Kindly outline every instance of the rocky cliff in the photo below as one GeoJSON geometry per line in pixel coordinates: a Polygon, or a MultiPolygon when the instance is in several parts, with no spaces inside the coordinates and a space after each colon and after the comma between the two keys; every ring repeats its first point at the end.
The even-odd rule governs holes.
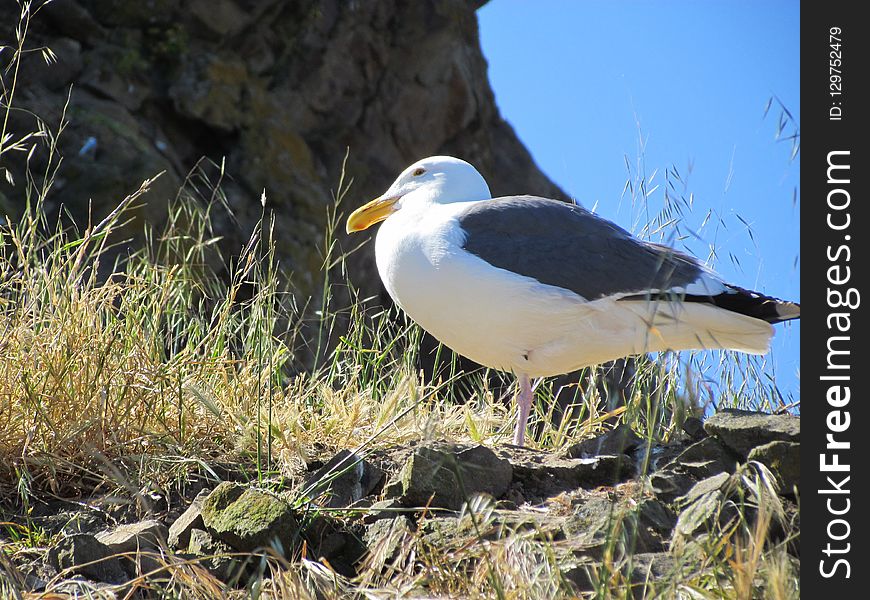
{"type": "MultiPolygon", "coordinates": [[[[279,255],[300,296],[316,295],[321,258],[318,252],[346,151],[348,176],[354,178],[345,212],[380,193],[400,170],[418,158],[440,153],[458,155],[474,163],[491,183],[493,193],[533,193],[563,198],[564,194],[541,173],[496,106],[480,44],[475,11],[483,2],[455,0],[390,1],[296,0],[154,0],[147,2],[96,0],[56,0],[42,7],[31,20],[26,46],[48,46],[56,56],[56,64],[47,65],[38,51],[25,56],[17,84],[9,129],[19,132],[36,130],[38,117],[52,130],[58,126],[68,96],[67,125],[58,147],[63,163],[47,201],[49,211],[65,206],[80,223],[86,222],[91,200],[94,219],[102,217],[145,179],[164,172],[145,197],[138,215],[158,224],[191,168],[204,156],[211,161],[210,177],[217,182],[223,164],[222,186],[235,219],[218,214],[216,226],[228,253],[236,253],[261,214],[259,198],[264,190],[275,213],[279,255]]],[[[24,156],[8,163],[18,185],[0,184],[0,212],[17,213],[23,204],[24,156]]],[[[374,269],[371,246],[353,258],[354,282],[368,295],[381,288],[374,269]]],[[[0,37],[14,41],[14,18],[2,19],[0,37]]],[[[4,14],[10,17],[17,11],[12,1],[4,0],[4,14]]]]}

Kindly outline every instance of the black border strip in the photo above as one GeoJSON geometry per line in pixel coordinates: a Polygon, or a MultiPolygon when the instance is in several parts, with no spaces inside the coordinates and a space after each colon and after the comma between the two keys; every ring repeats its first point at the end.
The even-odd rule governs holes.
{"type": "Polygon", "coordinates": [[[870,479],[870,438],[865,357],[864,345],[869,343],[864,304],[870,302],[865,278],[870,266],[867,180],[870,176],[867,161],[870,132],[865,115],[870,106],[864,83],[870,63],[867,21],[857,16],[860,3],[804,2],[801,14],[801,118],[802,288],[802,336],[801,347],[802,381],[801,416],[802,420],[801,533],[801,593],[806,598],[859,598],[866,594],[864,557],[868,540],[868,486],[870,479]]]}

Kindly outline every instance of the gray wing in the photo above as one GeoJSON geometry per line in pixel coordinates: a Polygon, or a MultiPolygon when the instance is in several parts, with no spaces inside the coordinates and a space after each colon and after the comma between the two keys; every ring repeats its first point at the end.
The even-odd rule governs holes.
{"type": "Polygon", "coordinates": [[[614,295],[641,294],[647,291],[666,291],[675,287],[685,287],[697,280],[703,271],[695,259],[664,246],[641,241],[616,225],[578,206],[535,196],[510,196],[476,203],[458,217],[459,223],[467,236],[463,248],[495,266],[533,278],[543,283],[568,289],[588,300],[614,295]]]}

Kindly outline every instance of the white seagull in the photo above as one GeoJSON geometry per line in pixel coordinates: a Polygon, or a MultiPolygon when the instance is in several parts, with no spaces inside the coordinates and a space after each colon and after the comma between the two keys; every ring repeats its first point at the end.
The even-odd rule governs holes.
{"type": "Polygon", "coordinates": [[[656,351],[695,349],[732,349],[754,354],[766,353],[773,333],[772,323],[799,318],[800,306],[728,284],[694,258],[665,246],[639,240],[622,228],[576,205],[534,196],[492,197],[486,181],[471,164],[451,156],[434,156],[419,161],[404,170],[384,194],[353,212],[346,222],[347,233],[357,232],[383,221],[375,245],[377,267],[384,286],[396,304],[429,333],[456,352],[490,368],[511,372],[518,378],[518,414],[513,443],[522,446],[533,396],[530,379],[561,374],[622,357],[656,351]]]}

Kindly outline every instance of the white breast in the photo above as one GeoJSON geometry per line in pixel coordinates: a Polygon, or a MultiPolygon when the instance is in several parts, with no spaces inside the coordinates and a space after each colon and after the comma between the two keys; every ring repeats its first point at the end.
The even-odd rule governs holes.
{"type": "Polygon", "coordinates": [[[540,374],[563,366],[553,364],[548,347],[573,345],[571,327],[587,311],[585,302],[574,294],[495,267],[460,248],[465,238],[454,217],[463,207],[452,204],[431,206],[420,213],[400,211],[383,223],[376,239],[376,256],[378,269],[388,293],[409,316],[431,334],[453,350],[485,366],[518,373],[540,374]]]}

